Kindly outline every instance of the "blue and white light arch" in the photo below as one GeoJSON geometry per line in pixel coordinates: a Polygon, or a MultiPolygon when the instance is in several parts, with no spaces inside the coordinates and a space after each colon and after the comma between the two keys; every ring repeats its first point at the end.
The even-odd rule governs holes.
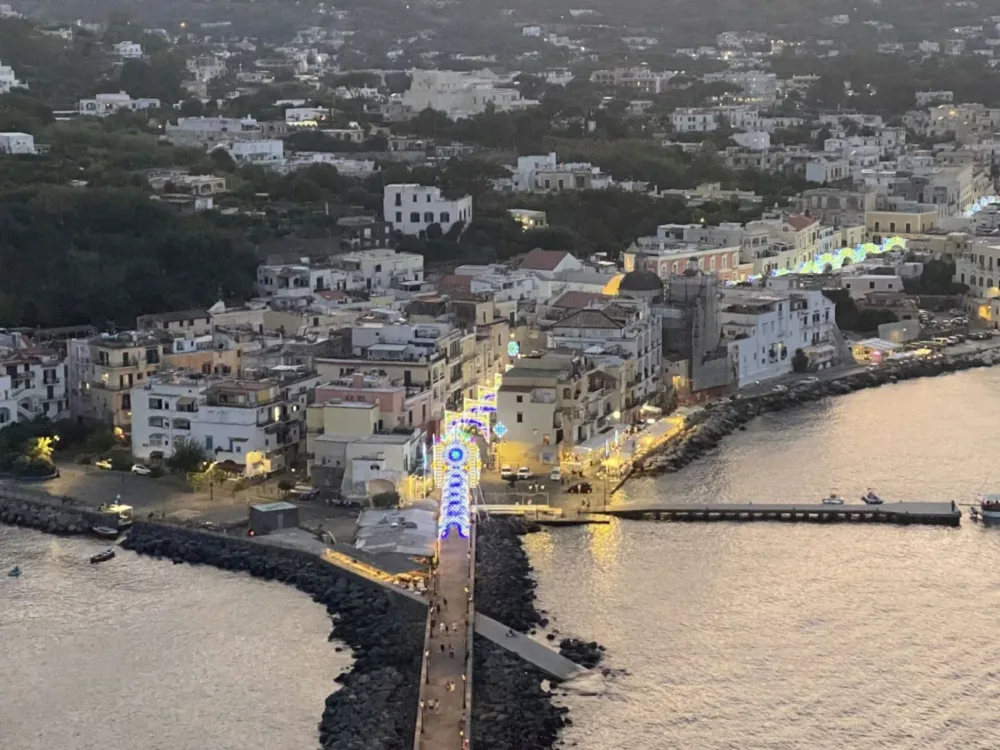
{"type": "Polygon", "coordinates": [[[435,479],[441,490],[441,504],[438,527],[439,539],[446,539],[453,529],[463,538],[467,538],[470,530],[470,507],[472,490],[478,485],[481,467],[478,448],[475,442],[459,430],[451,430],[434,447],[434,461],[435,479]]]}

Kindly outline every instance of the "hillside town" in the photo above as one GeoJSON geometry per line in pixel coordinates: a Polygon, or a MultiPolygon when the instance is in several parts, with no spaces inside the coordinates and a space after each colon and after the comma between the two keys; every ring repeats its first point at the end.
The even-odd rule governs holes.
{"type": "MultiPolygon", "coordinates": [[[[108,64],[83,98],[37,97],[51,82],[23,80],[16,59],[0,67],[5,119],[35,126],[0,133],[0,152],[12,187],[64,191],[71,202],[125,189],[169,224],[230,239],[217,271],[206,277],[197,265],[216,252],[207,244],[185,261],[175,297],[199,306],[172,307],[156,286],[124,301],[108,289],[95,309],[62,299],[25,301],[10,289],[0,344],[0,427],[46,419],[109,427],[141,465],[161,465],[184,445],[232,476],[254,478],[301,472],[313,485],[363,500],[380,488],[412,499],[425,490],[428,448],[447,417],[485,389],[495,391],[498,452],[489,463],[539,472],[594,466],[626,437],[682,408],[816,374],[938,352],[1000,324],[1000,206],[995,203],[1000,102],[970,102],[954,89],[914,89],[906,105],[860,80],[835,80],[837,57],[870,53],[918,71],[933,63],[941,81],[952,63],[994,69],[1000,16],[915,44],[887,41],[860,53],[846,31],[856,23],[846,14],[822,20],[831,37],[793,41],[758,32],[726,31],[696,47],[670,47],[650,34],[595,34],[588,22],[548,24],[515,10],[500,14],[520,53],[472,55],[435,50],[435,33],[416,31],[374,56],[358,13],[336,10],[277,45],[239,31],[228,21],[146,29],[130,21],[40,23],[5,5],[1,23],[72,55],[82,39],[100,45],[108,64]],[[100,165],[98,143],[128,148],[129,163],[100,165]]],[[[891,39],[891,25],[879,24],[878,38],[891,39]]]]}

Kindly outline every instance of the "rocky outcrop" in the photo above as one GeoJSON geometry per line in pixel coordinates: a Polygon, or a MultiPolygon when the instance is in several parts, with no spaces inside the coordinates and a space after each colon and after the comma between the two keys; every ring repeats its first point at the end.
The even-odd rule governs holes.
{"type": "Polygon", "coordinates": [[[400,750],[412,748],[417,707],[426,608],[420,603],[392,593],[375,585],[352,579],[310,554],[256,543],[242,537],[230,537],[160,524],[137,523],[121,545],[140,554],[170,559],[175,563],[207,564],[223,569],[249,572],[252,576],[292,584],[326,607],[335,623],[330,639],[344,641],[351,649],[355,660],[352,669],[334,679],[342,687],[328,697],[318,730],[323,750],[400,750]]]}
{"type": "Polygon", "coordinates": [[[560,642],[559,647],[560,654],[586,668],[591,669],[597,666],[604,657],[604,647],[595,642],[586,642],[573,638],[565,638],[560,642]]]}
{"type": "Polygon", "coordinates": [[[669,442],[654,455],[646,458],[639,467],[640,472],[651,474],[675,472],[697,459],[713,448],[727,435],[761,414],[779,411],[832,396],[845,395],[855,391],[922,377],[930,377],[975,368],[1000,364],[1000,350],[991,350],[986,352],[929,359],[918,359],[895,363],[834,379],[811,384],[794,386],[786,391],[745,398],[737,398],[710,404],[702,411],[692,416],[688,426],[677,438],[669,442]]]}
{"type": "Polygon", "coordinates": [[[474,647],[472,738],[471,746],[479,750],[547,750],[555,745],[561,727],[572,722],[566,716],[568,708],[554,706],[549,693],[543,687],[545,675],[521,661],[518,657],[484,638],[476,635],[474,647]]]}

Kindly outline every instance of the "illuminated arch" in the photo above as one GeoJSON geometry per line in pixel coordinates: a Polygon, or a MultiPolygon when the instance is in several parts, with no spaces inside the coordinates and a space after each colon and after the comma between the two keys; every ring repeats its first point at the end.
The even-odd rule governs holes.
{"type": "Polygon", "coordinates": [[[621,282],[624,277],[624,274],[619,274],[612,277],[605,285],[602,289],[602,294],[612,296],[616,296],[618,295],[621,282]]]}

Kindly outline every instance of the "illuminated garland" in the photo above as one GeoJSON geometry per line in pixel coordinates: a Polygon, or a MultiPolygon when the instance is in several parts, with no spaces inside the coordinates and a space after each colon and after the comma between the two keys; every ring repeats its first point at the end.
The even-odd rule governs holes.
{"type": "MultiPolygon", "coordinates": [[[[846,247],[831,253],[816,254],[812,259],[800,263],[793,269],[774,269],[768,275],[773,277],[791,274],[821,274],[827,272],[827,268],[836,269],[841,267],[848,262],[855,264],[863,262],[867,257],[880,255],[895,249],[906,249],[906,240],[901,237],[895,236],[884,239],[881,244],[869,243],[861,243],[853,248],[846,247]]],[[[748,281],[755,281],[763,278],[762,273],[748,277],[748,281]]],[[[731,284],[735,282],[725,282],[731,284]]]]}
{"type": "Polygon", "coordinates": [[[988,206],[990,206],[1000,202],[1000,197],[994,195],[979,198],[971,207],[964,212],[965,217],[969,218],[978,213],[988,206]]]}
{"type": "Polygon", "coordinates": [[[456,529],[461,537],[468,538],[470,529],[470,501],[472,489],[478,486],[481,468],[478,448],[473,440],[458,430],[449,433],[434,445],[434,467],[435,479],[441,489],[441,505],[438,524],[438,531],[440,539],[446,539],[452,529],[456,529]]]}

